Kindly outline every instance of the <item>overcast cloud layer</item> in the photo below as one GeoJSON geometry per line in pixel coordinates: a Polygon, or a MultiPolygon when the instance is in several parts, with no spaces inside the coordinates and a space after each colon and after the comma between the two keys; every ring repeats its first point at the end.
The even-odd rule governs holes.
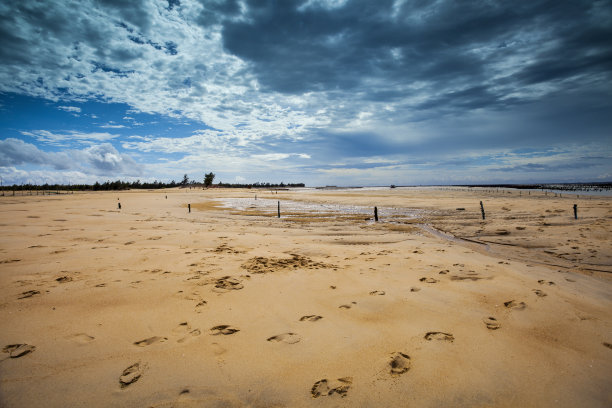
{"type": "Polygon", "coordinates": [[[76,0],[1,2],[0,8],[0,174],[5,182],[89,182],[108,179],[179,180],[184,172],[199,180],[210,170],[222,181],[304,182],[309,185],[436,184],[440,183],[610,181],[612,175],[612,1],[426,1],[416,0],[374,1],[310,0],[306,1],[76,0]]]}

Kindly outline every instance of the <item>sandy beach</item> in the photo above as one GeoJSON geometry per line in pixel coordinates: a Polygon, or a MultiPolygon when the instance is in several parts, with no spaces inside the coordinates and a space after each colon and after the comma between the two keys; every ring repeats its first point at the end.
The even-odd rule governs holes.
{"type": "Polygon", "coordinates": [[[238,189],[183,189],[0,197],[0,390],[0,407],[497,407],[612,407],[612,197],[506,190],[428,187],[422,188],[269,191],[238,189]],[[373,220],[373,206],[377,206],[379,222],[373,220]],[[574,219],[573,204],[578,205],[578,219],[574,219]],[[482,221],[481,200],[487,217],[482,221]]]}

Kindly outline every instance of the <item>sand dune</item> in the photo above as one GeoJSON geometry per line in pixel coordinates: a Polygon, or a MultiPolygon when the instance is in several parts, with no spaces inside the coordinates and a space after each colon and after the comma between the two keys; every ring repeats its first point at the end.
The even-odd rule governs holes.
{"type": "Polygon", "coordinates": [[[87,193],[59,196],[0,197],[0,348],[0,407],[122,406],[163,407],[500,406],[609,407],[612,403],[612,198],[474,189],[399,188],[328,191],[175,190],[87,193]],[[241,206],[225,207],[230,199],[242,199],[241,206]],[[373,206],[378,206],[379,222],[373,222],[373,206]],[[573,219],[573,204],[578,204],[579,219],[573,219]],[[281,201],[281,218],[277,218],[277,201],[281,201]],[[487,213],[482,221],[479,201],[487,213]]]}

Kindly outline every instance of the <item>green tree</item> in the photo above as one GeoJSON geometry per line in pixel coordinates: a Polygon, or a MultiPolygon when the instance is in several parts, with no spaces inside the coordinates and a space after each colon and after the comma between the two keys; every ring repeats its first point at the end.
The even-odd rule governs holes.
{"type": "Polygon", "coordinates": [[[211,172],[207,174],[206,173],[204,179],[204,183],[205,187],[210,187],[212,184],[215,177],[215,174],[211,172]]]}
{"type": "Polygon", "coordinates": [[[189,181],[189,178],[187,174],[184,174],[183,181],[182,179],[181,185],[186,186],[189,181]]]}

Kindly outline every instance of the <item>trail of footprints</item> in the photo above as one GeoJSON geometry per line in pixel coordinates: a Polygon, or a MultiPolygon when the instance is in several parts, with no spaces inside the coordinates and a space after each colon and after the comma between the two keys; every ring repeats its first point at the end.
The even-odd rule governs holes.
{"type": "MultiPolygon", "coordinates": [[[[315,398],[337,395],[344,398],[353,384],[353,377],[342,377],[330,380],[326,378],[316,381],[311,388],[311,396],[315,398]]],[[[410,371],[411,366],[411,359],[409,355],[403,352],[392,352],[387,363],[389,375],[398,376],[410,371]]],[[[119,386],[123,389],[137,382],[143,375],[147,367],[146,363],[138,361],[125,368],[119,378],[119,386]]],[[[182,343],[202,334],[200,328],[192,328],[188,322],[182,322],[172,332],[179,337],[176,341],[182,343]]],[[[238,290],[243,288],[242,283],[235,278],[228,276],[215,279],[211,282],[218,291],[238,290]]],[[[29,354],[36,350],[35,346],[27,344],[12,344],[4,347],[2,351],[9,354],[9,358],[19,358],[29,354]]],[[[303,339],[298,333],[288,332],[266,338],[267,342],[293,344],[299,343],[303,339]]],[[[225,324],[213,326],[209,330],[209,334],[216,336],[225,336],[237,333],[241,329],[225,324]]],[[[439,341],[452,343],[455,339],[451,333],[432,331],[424,334],[424,339],[428,341],[439,341]]],[[[132,343],[138,347],[145,347],[168,341],[168,337],[160,336],[153,336],[132,343]]],[[[488,330],[498,330],[501,326],[500,322],[492,315],[481,319],[488,330]]],[[[486,278],[481,277],[473,271],[469,271],[466,275],[452,275],[450,280],[470,280],[475,281],[486,278]]],[[[504,302],[505,308],[513,310],[524,310],[527,306],[525,302],[513,300],[504,302]]],[[[319,315],[304,315],[298,319],[302,322],[316,322],[324,317],[319,315]]],[[[41,293],[35,290],[30,290],[22,293],[19,299],[26,299],[41,293]]],[[[208,303],[200,298],[194,309],[199,313],[208,303]]],[[[427,277],[423,277],[418,280],[425,283],[439,283],[438,279],[427,277]]],[[[540,298],[548,295],[540,289],[532,289],[533,293],[540,298]]],[[[382,296],[386,294],[384,290],[373,290],[368,295],[377,296],[382,296]]],[[[537,280],[540,285],[554,286],[555,282],[543,280],[537,280]]],[[[72,278],[63,277],[56,279],[60,283],[70,282],[72,278]]],[[[343,309],[350,309],[356,302],[338,306],[343,309]]],[[[418,292],[421,288],[411,287],[410,292],[418,292]]],[[[443,270],[438,273],[442,275],[448,274],[450,270],[443,270]]],[[[612,348],[611,343],[603,342],[604,347],[612,348]]],[[[94,340],[92,336],[88,336],[88,341],[94,340]]],[[[335,285],[330,288],[335,289],[335,285]]]]}
{"type": "MultiPolygon", "coordinates": [[[[311,388],[311,396],[315,398],[337,395],[345,397],[352,385],[353,377],[342,377],[330,380],[326,378],[316,381],[311,388]]],[[[398,376],[410,371],[411,366],[411,358],[406,352],[392,352],[387,363],[389,375],[398,376]]],[[[140,361],[131,365],[124,370],[119,380],[121,388],[125,388],[139,380],[144,372],[145,366],[140,361]]],[[[269,342],[291,344],[295,344],[303,340],[299,334],[292,332],[288,332],[272,336],[266,339],[269,342]]],[[[201,334],[200,329],[192,329],[188,322],[182,322],[173,332],[185,335],[176,341],[180,343],[201,334]]],[[[446,342],[453,343],[455,339],[453,334],[439,331],[430,331],[423,336],[426,341],[446,342]]],[[[209,335],[231,335],[241,330],[230,325],[223,324],[212,327],[209,331],[209,335]]],[[[137,346],[143,347],[158,343],[166,342],[168,337],[154,336],[133,343],[137,346]]],[[[233,290],[241,288],[238,282],[229,282],[228,276],[215,281],[219,289],[228,289],[233,290]]],[[[502,327],[500,323],[493,315],[481,319],[488,330],[496,330],[502,327]]],[[[526,303],[511,300],[503,303],[506,308],[520,310],[526,307],[526,303]]],[[[319,315],[304,315],[298,319],[302,322],[316,322],[324,317],[319,315]]],[[[387,294],[382,290],[373,290],[368,295],[381,296],[387,294]]],[[[440,282],[432,278],[421,278],[420,282],[433,283],[440,282]]],[[[533,289],[534,293],[539,297],[547,296],[541,290],[533,289]]],[[[339,306],[341,308],[350,309],[356,302],[339,306]]],[[[555,282],[537,281],[541,284],[554,285],[555,282]]],[[[17,352],[16,356],[26,355],[29,351],[17,352]]],[[[202,300],[197,306],[204,306],[207,302],[202,300]]],[[[411,291],[415,292],[421,289],[412,286],[411,291]]],[[[608,348],[612,347],[609,343],[603,343],[608,348]]],[[[439,274],[446,274],[449,270],[444,270],[439,274]]]]}

